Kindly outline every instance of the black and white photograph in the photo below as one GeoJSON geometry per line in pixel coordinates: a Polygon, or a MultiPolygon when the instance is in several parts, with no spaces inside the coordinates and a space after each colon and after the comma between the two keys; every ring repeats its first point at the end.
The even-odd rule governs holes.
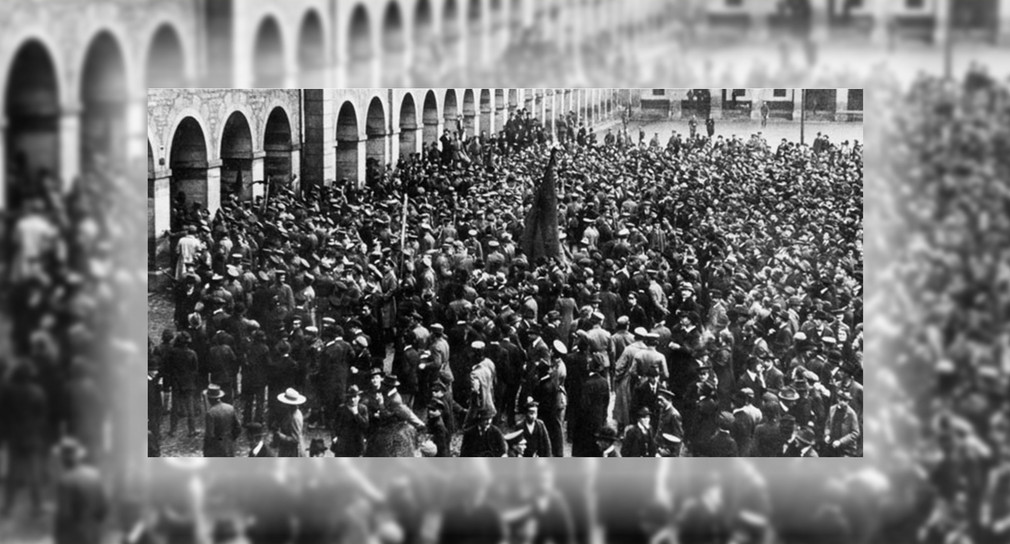
{"type": "Polygon", "coordinates": [[[572,457],[854,457],[862,451],[862,89],[465,89],[196,90],[151,89],[148,102],[151,254],[162,274],[149,299],[149,447],[161,456],[572,457]]]}

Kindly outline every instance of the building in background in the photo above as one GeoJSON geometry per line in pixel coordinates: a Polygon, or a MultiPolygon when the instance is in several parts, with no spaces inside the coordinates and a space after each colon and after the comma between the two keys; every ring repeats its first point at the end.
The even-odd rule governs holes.
{"type": "Polygon", "coordinates": [[[646,119],[685,119],[695,115],[701,120],[710,116],[716,119],[761,119],[762,104],[768,104],[770,119],[799,120],[801,115],[801,107],[806,107],[808,119],[830,121],[862,121],[863,111],[863,89],[807,89],[805,99],[801,101],[801,90],[785,88],[753,88],[749,89],[645,89],[637,90],[640,109],[633,114],[646,119]]]}

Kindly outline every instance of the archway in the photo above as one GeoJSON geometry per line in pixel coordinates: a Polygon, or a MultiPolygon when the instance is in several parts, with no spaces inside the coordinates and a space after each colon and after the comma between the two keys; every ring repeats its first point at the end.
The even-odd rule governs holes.
{"type": "Polygon", "coordinates": [[[431,38],[433,26],[433,15],[430,0],[420,0],[415,7],[414,24],[414,41],[418,44],[422,44],[426,42],[431,38]]]}
{"type": "Polygon", "coordinates": [[[382,55],[381,64],[384,76],[383,80],[385,85],[397,85],[404,70],[405,52],[406,44],[404,26],[400,8],[396,0],[389,0],[383,16],[382,31],[382,55]]]}
{"type": "Polygon", "coordinates": [[[366,182],[370,185],[378,181],[379,177],[384,170],[387,162],[386,147],[386,125],[384,107],[381,100],[377,97],[373,97],[369,105],[366,116],[366,182]]]}
{"type": "Polygon", "coordinates": [[[466,138],[475,135],[476,130],[475,121],[476,111],[474,93],[472,89],[467,89],[464,91],[463,106],[463,120],[466,138]]]}
{"type": "Polygon", "coordinates": [[[80,149],[83,171],[89,171],[106,160],[111,164],[125,164],[127,87],[124,58],[121,50],[114,37],[109,32],[102,32],[93,39],[88,49],[82,74],[81,97],[82,112],[80,149]]]}
{"type": "Polygon", "coordinates": [[[338,113],[336,138],[337,142],[336,148],[337,180],[342,182],[346,180],[350,184],[357,185],[359,180],[358,169],[359,140],[357,115],[352,103],[348,101],[344,103],[338,113]]]}
{"type": "Polygon", "coordinates": [[[479,130],[489,135],[493,133],[491,95],[489,89],[484,89],[481,91],[479,104],[480,114],[479,130]]]}
{"type": "Polygon", "coordinates": [[[18,210],[27,198],[43,195],[44,189],[40,183],[40,174],[58,174],[60,161],[59,152],[59,115],[60,111],[58,81],[54,63],[45,46],[37,40],[29,40],[18,49],[8,75],[5,97],[5,112],[8,122],[6,134],[6,163],[8,172],[6,176],[5,199],[7,209],[18,210]]]}
{"type": "Polygon", "coordinates": [[[399,156],[405,160],[409,160],[412,154],[417,152],[417,115],[415,103],[412,95],[408,92],[403,98],[400,109],[399,124],[400,135],[399,140],[399,156]]]}
{"type": "Polygon", "coordinates": [[[265,153],[264,172],[264,177],[266,181],[278,180],[282,186],[289,186],[293,172],[292,165],[292,153],[293,145],[290,122],[287,114],[282,107],[275,107],[271,112],[266,123],[264,135],[264,149],[265,153]]]}
{"type": "Polygon", "coordinates": [[[374,53],[372,45],[372,40],[369,17],[367,11],[363,5],[359,4],[353,10],[350,21],[349,41],[348,54],[349,52],[348,81],[350,87],[367,87],[372,86],[372,62],[374,53]]]}
{"type": "Polygon", "coordinates": [[[177,127],[172,139],[169,164],[172,174],[170,185],[170,193],[173,200],[170,221],[172,231],[177,233],[183,226],[183,218],[179,212],[189,213],[194,203],[198,204],[203,208],[207,208],[209,199],[207,174],[208,158],[205,135],[202,126],[192,117],[186,117],[177,127]]]}
{"type": "Polygon", "coordinates": [[[425,146],[438,141],[439,135],[438,125],[439,123],[437,99],[435,93],[430,90],[426,93],[423,108],[422,114],[423,130],[423,142],[425,146]]]}
{"type": "Polygon", "coordinates": [[[221,168],[221,198],[222,202],[234,195],[241,201],[252,199],[252,182],[261,180],[253,180],[252,164],[253,160],[253,147],[252,133],[247,119],[242,113],[235,111],[227,118],[221,140],[220,156],[222,161],[221,168]]]}
{"type": "Polygon", "coordinates": [[[271,16],[264,19],[259,25],[256,35],[254,54],[254,86],[258,88],[279,88],[285,86],[285,65],[280,26],[275,18],[271,16]]]}
{"type": "Polygon", "coordinates": [[[445,128],[449,130],[452,133],[458,132],[457,119],[459,115],[459,109],[455,90],[447,88],[443,103],[443,115],[445,122],[445,128]]]}
{"type": "Polygon", "coordinates": [[[187,87],[182,46],[179,36],[173,27],[166,23],[161,25],[154,34],[146,59],[146,88],[178,88],[187,87]]]}
{"type": "Polygon", "coordinates": [[[299,74],[301,85],[306,88],[322,88],[326,86],[326,68],[328,64],[327,59],[324,32],[321,19],[316,10],[310,10],[304,17],[299,31],[298,60],[299,74]]]}

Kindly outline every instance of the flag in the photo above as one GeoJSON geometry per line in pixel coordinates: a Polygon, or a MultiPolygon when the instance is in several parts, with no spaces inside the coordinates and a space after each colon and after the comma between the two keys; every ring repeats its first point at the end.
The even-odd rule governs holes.
{"type": "Polygon", "coordinates": [[[550,258],[562,258],[558,224],[558,200],[556,190],[556,162],[557,148],[553,148],[550,157],[543,180],[536,190],[532,206],[526,216],[524,229],[521,241],[521,248],[531,263],[543,256],[550,258]]]}

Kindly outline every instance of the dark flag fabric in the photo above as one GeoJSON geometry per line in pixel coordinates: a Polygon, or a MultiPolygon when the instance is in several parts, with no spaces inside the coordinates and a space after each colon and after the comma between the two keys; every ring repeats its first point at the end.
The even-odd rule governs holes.
{"type": "Polygon", "coordinates": [[[521,241],[522,250],[532,262],[544,256],[551,258],[561,258],[561,253],[558,224],[558,200],[556,190],[556,162],[557,148],[552,150],[542,183],[536,190],[532,206],[525,220],[525,226],[521,241]]]}

